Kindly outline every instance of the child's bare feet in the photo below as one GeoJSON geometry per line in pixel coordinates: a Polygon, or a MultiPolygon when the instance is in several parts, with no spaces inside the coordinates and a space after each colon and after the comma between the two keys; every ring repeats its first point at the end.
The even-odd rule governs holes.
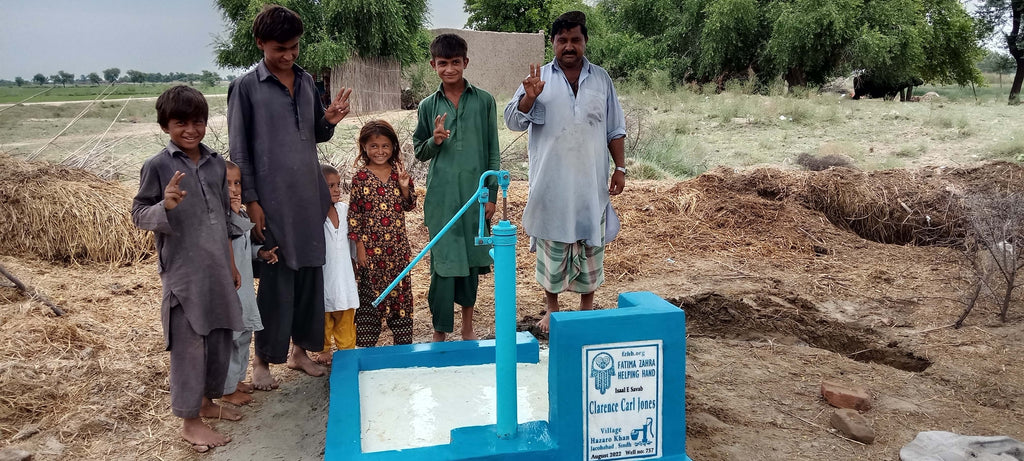
{"type": "Polygon", "coordinates": [[[467,329],[467,325],[463,325],[461,331],[461,335],[463,340],[478,340],[479,338],[473,329],[471,323],[467,329]]]}
{"type": "Polygon", "coordinates": [[[253,362],[252,385],[255,390],[268,391],[280,387],[277,381],[272,375],[269,369],[269,364],[263,361],[258,357],[254,357],[253,362]]]}
{"type": "Polygon", "coordinates": [[[183,420],[183,425],[180,434],[183,439],[191,444],[194,451],[202,453],[208,451],[210,447],[215,447],[222,446],[231,441],[230,437],[220,434],[204,423],[199,417],[195,418],[187,418],[183,420]]]}
{"type": "Polygon", "coordinates": [[[541,320],[537,322],[536,326],[540,331],[545,333],[549,333],[550,312],[545,312],[541,320]]]}
{"type": "Polygon", "coordinates": [[[238,421],[242,419],[242,414],[232,409],[216,404],[205,397],[199,413],[202,418],[212,418],[233,421],[238,421]]]}
{"type": "Polygon", "coordinates": [[[437,331],[435,330],[432,335],[432,342],[445,342],[447,337],[447,333],[445,332],[437,331]]]}
{"type": "Polygon", "coordinates": [[[319,364],[324,366],[328,366],[332,365],[333,355],[331,352],[318,352],[312,354],[312,360],[319,364]]]}
{"type": "Polygon", "coordinates": [[[307,355],[306,350],[296,346],[293,346],[286,363],[289,368],[301,371],[313,377],[319,377],[324,375],[325,371],[307,355]]]}
{"type": "Polygon", "coordinates": [[[235,405],[240,406],[247,405],[253,401],[253,398],[250,394],[237,390],[233,393],[224,395],[219,400],[235,405]]]}
{"type": "Polygon", "coordinates": [[[248,394],[252,394],[255,389],[252,384],[243,382],[239,382],[236,387],[236,391],[248,394]]]}

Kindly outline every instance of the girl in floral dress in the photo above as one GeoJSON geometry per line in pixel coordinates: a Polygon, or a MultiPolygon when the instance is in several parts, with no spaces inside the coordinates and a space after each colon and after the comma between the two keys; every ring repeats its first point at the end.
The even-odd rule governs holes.
{"type": "Polygon", "coordinates": [[[395,344],[410,344],[412,340],[412,317],[413,305],[410,276],[406,276],[392,292],[375,308],[372,303],[409,263],[411,252],[405,229],[405,212],[415,209],[416,196],[411,178],[401,162],[398,138],[392,126],[384,120],[371,120],[362,127],[358,140],[360,151],[356,161],[357,170],[352,181],[349,211],[349,238],[356,242],[359,306],[355,313],[356,341],[358,347],[376,346],[384,321],[391,330],[395,344]]]}

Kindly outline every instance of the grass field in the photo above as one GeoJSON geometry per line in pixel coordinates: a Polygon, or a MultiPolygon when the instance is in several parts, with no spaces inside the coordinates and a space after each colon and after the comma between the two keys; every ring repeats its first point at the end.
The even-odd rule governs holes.
{"type": "MultiPolygon", "coordinates": [[[[839,155],[858,168],[869,170],[937,164],[957,164],[993,158],[1024,161],[1024,137],[1014,128],[1023,108],[1006,105],[1007,86],[991,85],[972,89],[953,86],[917,88],[916,96],[933,90],[941,97],[919,102],[868,100],[853,101],[839,92],[796,91],[784,96],[752,94],[743,86],[731,86],[721,93],[668,88],[668,84],[619,85],[620,98],[627,116],[627,158],[633,179],[689,178],[717,165],[741,167],[763,164],[793,166],[798,155],[839,155]]],[[[0,106],[0,152],[85,166],[102,165],[104,175],[132,179],[144,159],[159,150],[168,140],[156,124],[153,99],[92,102],[101,87],[56,88],[33,99],[79,98],[86,101],[0,106]]],[[[354,116],[342,122],[332,140],[319,146],[321,159],[340,166],[350,165],[356,154],[355,140],[359,127],[370,118],[386,118],[396,126],[410,162],[415,115],[412,110],[354,116]]],[[[222,152],[227,150],[225,86],[202,89],[210,99],[211,118],[205,143],[222,152]]],[[[506,129],[499,121],[499,141],[502,148],[502,166],[519,179],[526,178],[526,137],[506,129]]],[[[167,87],[159,85],[119,85],[109,99],[153,97],[167,87]]],[[[0,88],[0,98],[23,99],[40,88],[0,88]]],[[[412,164],[413,172],[425,173],[426,165],[412,164]]],[[[502,112],[506,96],[497,101],[502,112]]]]}
{"type": "MultiPolygon", "coordinates": [[[[105,99],[118,99],[132,97],[156,97],[172,84],[118,84],[109,89],[107,85],[102,84],[97,86],[90,86],[82,85],[65,87],[46,85],[40,86],[0,87],[0,104],[15,104],[27,99],[26,103],[65,101],[89,101],[97,98],[101,93],[105,95],[105,99]]],[[[202,87],[203,94],[227,94],[227,85],[223,84],[213,87],[202,87]]]]}

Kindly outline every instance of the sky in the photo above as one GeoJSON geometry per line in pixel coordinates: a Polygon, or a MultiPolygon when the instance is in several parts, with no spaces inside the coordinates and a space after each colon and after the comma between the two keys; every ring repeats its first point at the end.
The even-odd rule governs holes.
{"type": "MultiPolygon", "coordinates": [[[[48,76],[63,70],[77,76],[96,72],[102,76],[102,69],[118,67],[123,75],[129,68],[151,73],[216,71],[222,75],[241,73],[237,70],[216,68],[212,37],[224,34],[226,27],[220,12],[211,0],[0,0],[0,9],[3,13],[3,24],[0,28],[0,79],[12,80],[19,75],[29,81],[37,72],[48,76]]],[[[445,27],[462,28],[468,15],[463,11],[463,0],[429,0],[428,28],[445,27]]]]}

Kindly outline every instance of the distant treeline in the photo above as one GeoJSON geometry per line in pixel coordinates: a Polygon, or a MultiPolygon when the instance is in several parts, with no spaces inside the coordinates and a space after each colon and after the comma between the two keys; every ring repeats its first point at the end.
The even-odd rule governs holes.
{"type": "Polygon", "coordinates": [[[220,80],[232,81],[235,75],[228,75],[222,78],[218,73],[206,70],[199,73],[172,72],[168,73],[148,73],[133,69],[129,70],[122,75],[120,68],[107,68],[100,73],[96,72],[82,74],[76,78],[74,73],[62,70],[57,73],[48,76],[42,73],[37,73],[29,81],[18,75],[14,80],[0,80],[0,85],[11,86],[21,86],[29,84],[61,86],[85,84],[96,85],[106,83],[159,83],[184,82],[193,85],[197,83],[204,86],[215,86],[220,80]]]}

